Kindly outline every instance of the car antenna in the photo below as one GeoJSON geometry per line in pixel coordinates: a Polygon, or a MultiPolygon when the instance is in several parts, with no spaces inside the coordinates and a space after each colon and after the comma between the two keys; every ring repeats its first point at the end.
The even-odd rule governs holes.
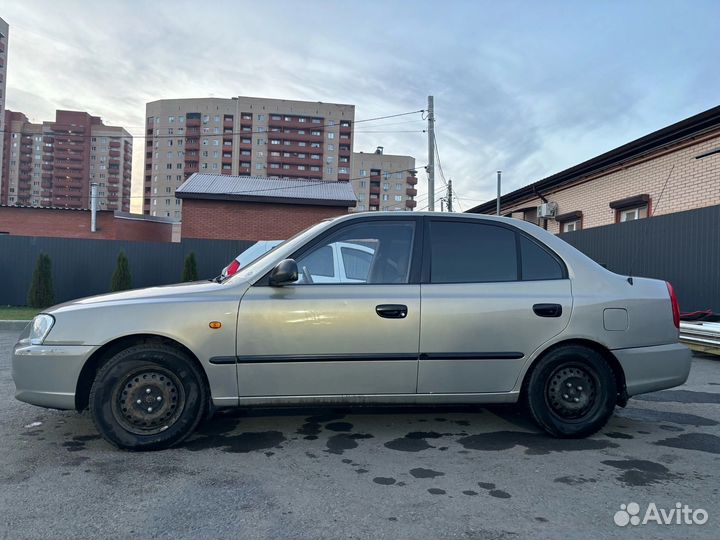
{"type": "MultiPolygon", "coordinates": [[[[655,215],[657,209],[662,199],[665,190],[669,180],[675,167],[675,164],[673,164],[664,183],[663,187],[659,196],[656,204],[652,207],[652,212],[648,214],[648,219],[655,215]]],[[[633,278],[632,265],[629,274],[627,280],[630,285],[633,285],[633,278]]],[[[648,226],[645,227],[645,235],[649,234],[648,233],[648,226]]]]}

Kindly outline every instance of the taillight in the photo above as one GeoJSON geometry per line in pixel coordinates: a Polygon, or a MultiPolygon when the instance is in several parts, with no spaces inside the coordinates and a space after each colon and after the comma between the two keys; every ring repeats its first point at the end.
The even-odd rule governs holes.
{"type": "Polygon", "coordinates": [[[675,292],[673,287],[670,282],[666,282],[667,288],[669,293],[672,306],[673,320],[675,326],[679,329],[680,321],[680,313],[679,306],[675,292]]]}
{"type": "Polygon", "coordinates": [[[240,263],[236,260],[233,260],[228,266],[226,271],[226,275],[229,276],[233,275],[237,272],[240,267],[240,263]]]}

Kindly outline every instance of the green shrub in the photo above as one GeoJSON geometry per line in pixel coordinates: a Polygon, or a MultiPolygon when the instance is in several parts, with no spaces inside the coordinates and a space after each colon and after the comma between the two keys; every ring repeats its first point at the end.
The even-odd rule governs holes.
{"type": "Polygon", "coordinates": [[[120,291],[132,289],[132,277],[130,272],[128,259],[123,249],[118,255],[116,268],[112,276],[111,285],[111,291],[120,291]]]}
{"type": "Polygon", "coordinates": [[[50,256],[42,252],[38,257],[35,269],[33,273],[32,280],[28,295],[28,305],[34,308],[45,308],[54,304],[54,297],[52,279],[52,269],[50,256]]]}
{"type": "Polygon", "coordinates": [[[199,280],[198,275],[196,259],[194,252],[191,252],[185,259],[184,263],[184,267],[182,277],[182,282],[190,282],[199,280]]]}

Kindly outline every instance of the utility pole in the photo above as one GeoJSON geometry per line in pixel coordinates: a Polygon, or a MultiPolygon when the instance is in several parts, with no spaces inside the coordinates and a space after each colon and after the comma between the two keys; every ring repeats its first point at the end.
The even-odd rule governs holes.
{"type": "Polygon", "coordinates": [[[441,212],[444,212],[444,200],[442,197],[440,200],[441,210],[441,212]]]}
{"type": "Polygon", "coordinates": [[[434,100],[433,96],[428,96],[428,165],[427,169],[428,177],[428,211],[434,211],[435,201],[434,185],[435,173],[435,165],[434,160],[435,154],[434,119],[434,100]]]}
{"type": "Polygon", "coordinates": [[[453,199],[452,184],[452,180],[450,179],[448,180],[447,195],[447,202],[448,212],[453,212],[453,199]]]}
{"type": "Polygon", "coordinates": [[[496,211],[496,215],[499,216],[501,215],[500,211],[501,201],[501,171],[497,171],[497,188],[496,211]]]}

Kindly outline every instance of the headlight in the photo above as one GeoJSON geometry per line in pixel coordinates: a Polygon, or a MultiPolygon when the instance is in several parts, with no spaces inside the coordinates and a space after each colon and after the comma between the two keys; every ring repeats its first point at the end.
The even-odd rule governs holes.
{"type": "Polygon", "coordinates": [[[46,314],[38,314],[33,320],[30,325],[30,333],[28,337],[30,344],[35,345],[41,345],[49,333],[55,321],[53,316],[46,314]]]}

